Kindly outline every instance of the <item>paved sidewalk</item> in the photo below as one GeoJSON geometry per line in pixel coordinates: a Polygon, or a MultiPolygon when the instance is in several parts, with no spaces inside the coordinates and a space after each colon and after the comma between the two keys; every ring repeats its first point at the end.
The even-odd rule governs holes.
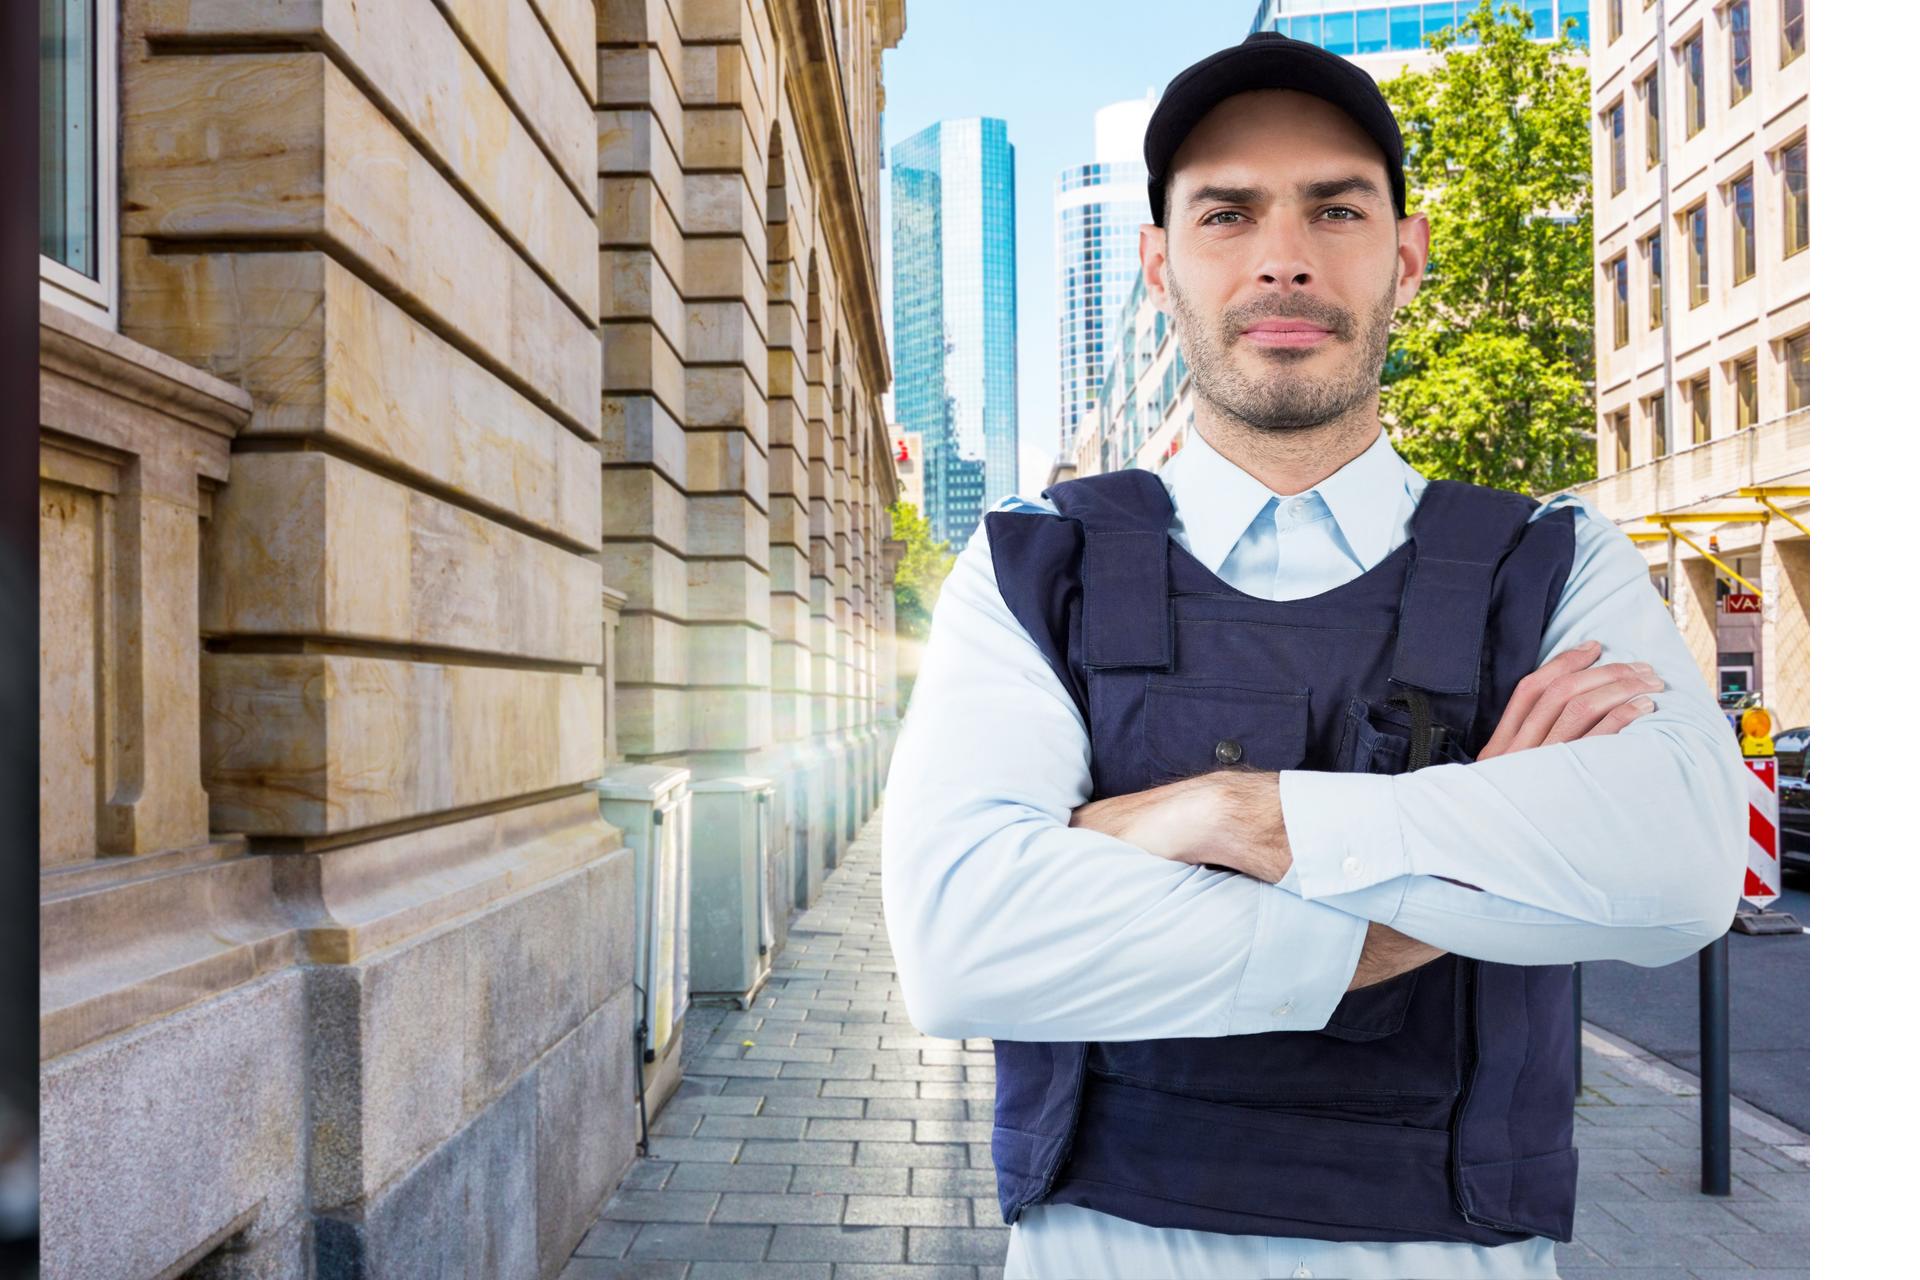
{"type": "MultiPolygon", "coordinates": [[[[798,916],[770,981],[749,1012],[697,1009],[689,1017],[686,1081],[651,1124],[651,1154],[636,1161],[563,1272],[563,1280],[999,1280],[1008,1235],[997,1210],[989,1149],[993,1083],[990,1041],[924,1038],[906,1020],[882,918],[877,811],[826,883],[822,903],[798,916]]],[[[1566,1280],[1704,1277],[1739,1280],[1808,1275],[1808,1174],[1806,1138],[1744,1108],[1735,1115],[1734,1195],[1718,1200],[1698,1195],[1698,1121],[1693,1087],[1656,1060],[1589,1030],[1577,1136],[1582,1155],[1576,1241],[1558,1251],[1566,1280]]]]}

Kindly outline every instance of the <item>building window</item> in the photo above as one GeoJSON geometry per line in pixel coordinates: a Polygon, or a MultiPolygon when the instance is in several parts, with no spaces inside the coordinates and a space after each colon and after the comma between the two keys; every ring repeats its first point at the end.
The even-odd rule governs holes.
{"type": "Polygon", "coordinates": [[[1631,468],[1631,428],[1629,411],[1624,409],[1609,415],[1610,433],[1613,439],[1614,449],[1614,470],[1623,471],[1631,468]]]}
{"type": "Polygon", "coordinates": [[[1755,275],[1757,258],[1753,177],[1750,171],[1735,180],[1730,187],[1730,200],[1732,220],[1733,273],[1736,286],[1755,275]]]}
{"type": "Polygon", "coordinates": [[[117,206],[115,101],[117,0],[40,0],[40,275],[42,296],[112,325],[115,317],[116,251],[113,213],[117,206]]]}
{"type": "Polygon", "coordinates": [[[1743,430],[1755,426],[1758,420],[1757,360],[1751,354],[1735,362],[1733,381],[1735,396],[1736,430],[1743,430]]]}
{"type": "Polygon", "coordinates": [[[1682,215],[1688,261],[1689,308],[1697,308],[1707,302],[1709,286],[1709,263],[1707,229],[1707,208],[1703,201],[1682,215]]]}
{"type": "Polygon", "coordinates": [[[1664,393],[1657,393],[1647,400],[1649,422],[1653,457],[1658,458],[1666,456],[1669,451],[1664,393]]]}
{"type": "Polygon", "coordinates": [[[1739,103],[1752,92],[1750,0],[1734,0],[1728,7],[1730,74],[1730,105],[1739,103]]]}
{"type": "Polygon", "coordinates": [[[1702,33],[1697,32],[1681,45],[1682,60],[1685,68],[1685,136],[1691,138],[1703,130],[1706,124],[1704,70],[1704,49],[1702,33]]]}
{"type": "Polygon", "coordinates": [[[1610,165],[1610,193],[1618,195],[1626,186],[1625,161],[1625,121],[1624,100],[1618,100],[1607,109],[1607,126],[1609,137],[1610,165]]]}
{"type": "Polygon", "coordinates": [[[1663,142],[1661,123],[1661,98],[1659,73],[1657,67],[1640,81],[1645,105],[1645,162],[1647,168],[1655,168],[1662,158],[1663,142]]]}
{"type": "Polygon", "coordinates": [[[1785,66],[1797,59],[1805,50],[1805,0],[1782,0],[1782,27],[1781,66],[1785,66]]]}
{"type": "Polygon", "coordinates": [[[1803,332],[1786,340],[1783,345],[1783,361],[1786,378],[1786,408],[1789,413],[1807,408],[1810,403],[1810,332],[1803,332]]]}
{"type": "Polygon", "coordinates": [[[1624,0],[1608,0],[1608,40],[1609,44],[1619,39],[1624,30],[1624,19],[1623,14],[1624,0]]]}
{"type": "Polygon", "coordinates": [[[1663,283],[1663,256],[1662,235],[1656,231],[1645,240],[1649,272],[1649,330],[1660,328],[1663,322],[1664,290],[1663,283]]]}
{"type": "Polygon", "coordinates": [[[1630,337],[1629,301],[1627,259],[1624,253],[1607,263],[1607,270],[1612,286],[1613,344],[1615,349],[1626,346],[1630,337]]]}
{"type": "Polygon", "coordinates": [[[1696,445],[1707,443],[1711,438],[1711,386],[1709,377],[1704,374],[1690,382],[1692,443],[1696,445]]]}
{"type": "Polygon", "coordinates": [[[1781,149],[1781,168],[1783,185],[1784,256],[1791,256],[1807,248],[1809,243],[1809,197],[1807,179],[1807,142],[1804,138],[1781,149]]]}

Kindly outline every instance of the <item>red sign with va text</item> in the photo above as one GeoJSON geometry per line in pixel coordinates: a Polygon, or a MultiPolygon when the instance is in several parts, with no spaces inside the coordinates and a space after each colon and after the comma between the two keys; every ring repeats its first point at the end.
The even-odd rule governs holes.
{"type": "Polygon", "coordinates": [[[1757,595],[1746,593],[1732,593],[1724,598],[1725,612],[1730,614],[1741,613],[1757,614],[1761,612],[1760,604],[1761,598],[1757,595]]]}

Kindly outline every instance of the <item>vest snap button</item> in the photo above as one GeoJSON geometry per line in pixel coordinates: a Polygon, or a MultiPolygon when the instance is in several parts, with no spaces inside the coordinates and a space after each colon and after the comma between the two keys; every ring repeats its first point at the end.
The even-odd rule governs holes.
{"type": "Polygon", "coordinates": [[[1234,739],[1222,739],[1215,744],[1214,755],[1217,762],[1224,765],[1231,765],[1239,762],[1243,756],[1243,747],[1234,739]]]}

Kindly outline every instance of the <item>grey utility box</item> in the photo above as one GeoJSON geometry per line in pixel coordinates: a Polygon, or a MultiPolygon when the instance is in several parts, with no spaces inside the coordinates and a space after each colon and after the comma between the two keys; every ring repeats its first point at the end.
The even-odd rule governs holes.
{"type": "Polygon", "coordinates": [[[691,783],[693,822],[691,861],[691,987],[693,999],[705,1003],[733,1003],[746,1009],[769,973],[774,939],[771,915],[770,807],[775,785],[768,778],[736,775],[691,783]]]}
{"type": "Polygon", "coordinates": [[[690,879],[688,871],[692,813],[689,769],[635,763],[623,766],[597,780],[602,816],[621,831],[634,856],[636,1037],[644,1023],[645,1037],[635,1041],[640,1060],[651,1063],[674,1042],[690,1002],[690,879]]]}

